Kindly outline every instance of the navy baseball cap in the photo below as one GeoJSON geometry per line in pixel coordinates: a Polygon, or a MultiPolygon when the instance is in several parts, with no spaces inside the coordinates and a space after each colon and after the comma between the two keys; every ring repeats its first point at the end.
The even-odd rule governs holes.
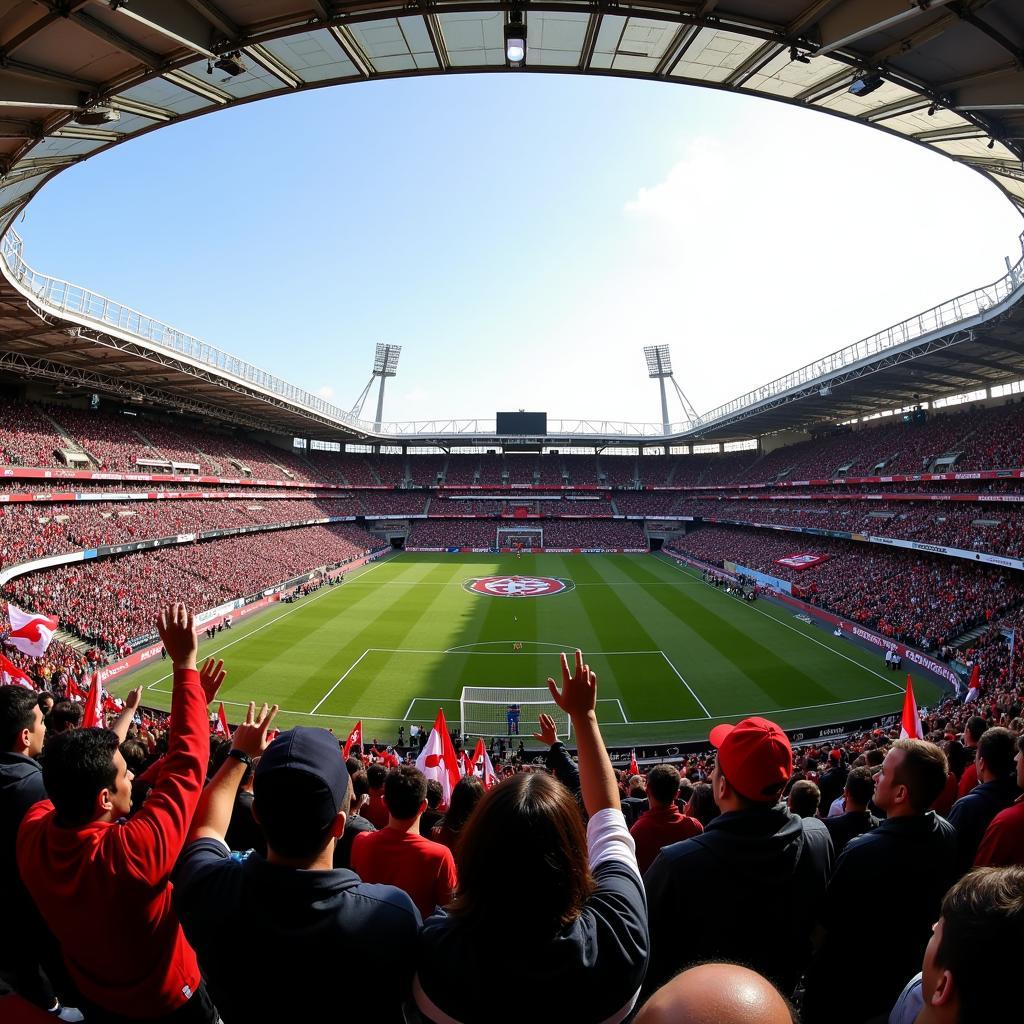
{"type": "Polygon", "coordinates": [[[345,801],[349,784],[349,775],[336,739],[327,729],[300,726],[279,734],[263,753],[256,766],[254,780],[254,800],[260,819],[268,824],[272,820],[282,827],[296,827],[303,831],[316,827],[322,829],[329,827],[341,810],[348,810],[345,801]]]}

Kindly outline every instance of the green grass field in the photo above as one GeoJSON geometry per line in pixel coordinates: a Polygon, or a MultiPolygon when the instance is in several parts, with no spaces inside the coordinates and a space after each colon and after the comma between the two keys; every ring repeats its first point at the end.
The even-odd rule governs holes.
{"type": "MultiPolygon", "coordinates": [[[[222,656],[230,673],[220,695],[232,724],[250,699],[279,702],[279,725],[321,724],[343,734],[357,718],[363,721],[365,737],[393,743],[399,725],[430,725],[440,706],[453,726],[459,722],[459,696],[464,686],[543,687],[547,675],[558,675],[558,652],[581,647],[599,678],[599,719],[609,745],[704,739],[713,723],[761,713],[790,728],[886,714],[900,709],[905,675],[886,672],[881,656],[798,620],[790,610],[761,601],[749,605],[703,584],[698,575],[656,555],[458,555],[404,553],[373,564],[295,604],[277,605],[202,643],[199,654],[222,656]],[[484,597],[463,586],[470,578],[502,574],[559,577],[574,582],[567,592],[532,598],[484,597]]],[[[170,665],[156,661],[118,682],[115,694],[144,683],[147,706],[169,708],[170,665]]],[[[914,675],[918,705],[933,704],[941,690],[930,678],[914,675]]],[[[496,731],[505,732],[503,709],[497,708],[496,731]]],[[[523,716],[522,731],[527,738],[534,725],[523,716]]]]}

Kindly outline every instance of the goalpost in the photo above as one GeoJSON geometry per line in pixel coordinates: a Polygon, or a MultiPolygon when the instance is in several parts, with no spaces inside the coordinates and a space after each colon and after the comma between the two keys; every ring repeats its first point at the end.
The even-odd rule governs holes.
{"type": "Polygon", "coordinates": [[[539,729],[537,719],[542,712],[553,718],[557,737],[568,740],[571,731],[569,716],[553,701],[547,688],[487,687],[463,687],[460,698],[461,729],[463,736],[494,736],[515,737],[529,736],[539,729]]]}
{"type": "Polygon", "coordinates": [[[496,547],[500,549],[521,546],[525,548],[543,548],[543,527],[498,527],[496,535],[496,547]]]}

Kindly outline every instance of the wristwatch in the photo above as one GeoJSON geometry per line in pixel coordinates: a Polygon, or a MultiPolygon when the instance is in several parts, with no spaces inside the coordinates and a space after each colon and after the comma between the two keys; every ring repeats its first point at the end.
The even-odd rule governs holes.
{"type": "Polygon", "coordinates": [[[227,756],[235,759],[245,764],[248,768],[252,768],[254,763],[253,758],[245,752],[236,748],[229,749],[229,751],[227,756]]]}

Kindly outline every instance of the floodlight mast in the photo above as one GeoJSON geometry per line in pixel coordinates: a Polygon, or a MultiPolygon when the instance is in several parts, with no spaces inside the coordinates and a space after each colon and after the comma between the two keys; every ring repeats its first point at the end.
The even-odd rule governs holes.
{"type": "Polygon", "coordinates": [[[376,430],[380,431],[383,415],[383,407],[385,383],[386,378],[396,376],[401,346],[377,342],[374,363],[370,378],[357,400],[351,411],[352,417],[359,418],[368,395],[375,379],[379,377],[380,381],[376,414],[374,424],[376,430]]]}
{"type": "Polygon", "coordinates": [[[671,381],[682,406],[684,413],[691,425],[696,424],[699,419],[692,405],[674,378],[671,361],[670,345],[645,346],[644,350],[649,378],[659,380],[663,429],[667,435],[670,431],[666,385],[666,379],[671,381]]]}

